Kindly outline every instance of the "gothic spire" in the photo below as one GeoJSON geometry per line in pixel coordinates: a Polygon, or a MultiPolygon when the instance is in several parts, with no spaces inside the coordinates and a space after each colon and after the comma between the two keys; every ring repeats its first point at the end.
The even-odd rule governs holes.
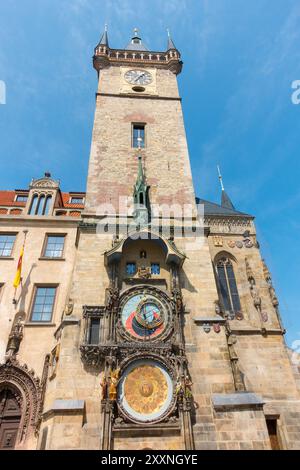
{"type": "Polygon", "coordinates": [[[108,36],[108,29],[107,24],[105,24],[105,28],[104,33],[103,33],[101,38],[97,46],[95,47],[104,46],[109,47],[108,36]]]}
{"type": "Polygon", "coordinates": [[[168,37],[167,51],[170,50],[177,50],[177,49],[171,37],[169,29],[167,29],[168,37]]]}
{"type": "Polygon", "coordinates": [[[235,210],[235,208],[230,198],[226,192],[224,186],[222,177],[219,166],[217,166],[220,183],[222,192],[221,201],[221,206],[227,209],[234,210],[235,210]]]}

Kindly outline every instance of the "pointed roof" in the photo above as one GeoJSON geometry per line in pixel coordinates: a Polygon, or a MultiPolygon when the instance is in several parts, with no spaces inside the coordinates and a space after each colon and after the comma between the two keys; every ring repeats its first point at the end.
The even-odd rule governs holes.
{"type": "Polygon", "coordinates": [[[177,49],[171,37],[170,32],[171,31],[167,30],[168,34],[168,38],[167,51],[172,49],[177,50],[177,49]]]}
{"type": "Polygon", "coordinates": [[[234,212],[235,208],[231,200],[225,190],[223,182],[222,176],[219,165],[217,166],[218,174],[218,175],[220,182],[222,192],[221,201],[221,206],[227,209],[232,210],[233,210],[234,212]]]}
{"type": "Polygon", "coordinates": [[[200,198],[196,198],[196,203],[199,204],[203,204],[204,206],[204,215],[207,216],[236,216],[251,218],[255,218],[251,215],[243,212],[237,211],[232,205],[232,208],[217,204],[200,198]]]}
{"type": "Polygon", "coordinates": [[[221,206],[224,208],[229,209],[234,211],[235,209],[235,208],[230,198],[224,189],[222,191],[221,202],[221,206]]]}
{"type": "Polygon", "coordinates": [[[98,47],[102,45],[107,46],[105,47],[109,47],[108,36],[108,29],[106,24],[105,26],[105,30],[97,46],[95,47],[98,47]]]}
{"type": "Polygon", "coordinates": [[[149,51],[149,50],[142,41],[142,40],[138,35],[138,30],[136,27],[134,30],[134,36],[131,38],[131,42],[126,46],[125,50],[136,51],[149,51]]]}

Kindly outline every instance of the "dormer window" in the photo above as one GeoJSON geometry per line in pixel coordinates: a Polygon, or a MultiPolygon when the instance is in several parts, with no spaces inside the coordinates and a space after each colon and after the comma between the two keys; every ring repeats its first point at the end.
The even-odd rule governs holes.
{"type": "Polygon", "coordinates": [[[71,197],[70,202],[72,204],[83,204],[84,202],[84,198],[82,197],[78,197],[74,196],[76,197],[71,197]]]}
{"type": "Polygon", "coordinates": [[[17,195],[16,200],[16,202],[24,202],[26,203],[28,199],[28,195],[17,195]]]}

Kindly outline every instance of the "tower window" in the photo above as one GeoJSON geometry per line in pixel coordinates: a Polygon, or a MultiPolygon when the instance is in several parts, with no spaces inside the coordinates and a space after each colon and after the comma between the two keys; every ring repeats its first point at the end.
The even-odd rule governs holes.
{"type": "Polygon", "coordinates": [[[129,261],[126,265],[126,272],[128,275],[132,275],[136,274],[136,263],[130,262],[129,261]]]}
{"type": "Polygon", "coordinates": [[[223,258],[218,261],[217,266],[217,270],[220,289],[221,294],[225,311],[235,313],[241,311],[241,306],[234,272],[231,260],[228,258],[223,258]]]}
{"type": "Polygon", "coordinates": [[[160,275],[160,264],[158,263],[151,263],[151,274],[154,275],[160,275]]]}
{"type": "Polygon", "coordinates": [[[135,148],[145,148],[145,125],[141,124],[133,124],[132,129],[132,147],[135,148]]]}

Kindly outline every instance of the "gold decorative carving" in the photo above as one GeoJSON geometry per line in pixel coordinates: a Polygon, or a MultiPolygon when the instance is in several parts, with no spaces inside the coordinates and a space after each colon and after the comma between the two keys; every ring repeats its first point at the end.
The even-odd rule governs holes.
{"type": "Polygon", "coordinates": [[[143,365],[138,367],[137,367],[129,373],[125,381],[124,390],[125,397],[130,407],[137,413],[145,415],[149,415],[159,411],[165,403],[168,397],[168,383],[162,371],[158,367],[147,365],[143,365]]]}
{"type": "Polygon", "coordinates": [[[140,266],[142,267],[138,268],[138,277],[142,279],[149,279],[151,276],[151,269],[150,267],[140,266]]]}
{"type": "Polygon", "coordinates": [[[214,236],[213,238],[214,242],[214,246],[217,247],[222,247],[223,245],[223,238],[220,236],[214,236]]]}

